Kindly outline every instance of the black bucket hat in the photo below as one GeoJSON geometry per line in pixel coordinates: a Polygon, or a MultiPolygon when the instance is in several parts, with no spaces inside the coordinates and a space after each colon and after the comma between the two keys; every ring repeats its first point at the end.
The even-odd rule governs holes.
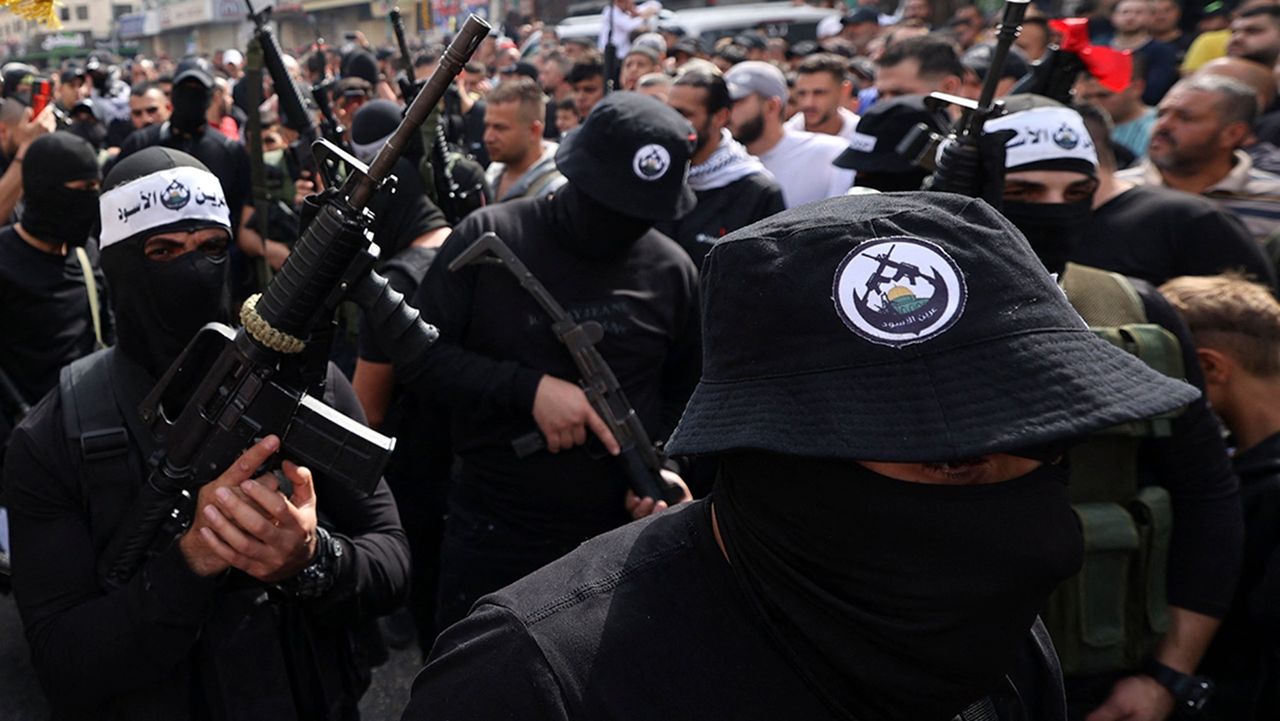
{"type": "Polygon", "coordinates": [[[648,96],[632,92],[616,92],[608,95],[594,107],[581,127],[567,135],[560,145],[555,158],[557,168],[577,189],[610,209],[631,217],[654,221],[679,218],[695,207],[696,197],[686,181],[696,135],[688,121],[664,103],[648,96]]]}
{"type": "Polygon", "coordinates": [[[901,462],[937,462],[1029,448],[1072,438],[1179,408],[1199,397],[1194,387],[1160,374],[1089,331],[1016,228],[983,201],[957,195],[916,192],[838,197],[789,210],[729,234],[713,247],[703,264],[703,375],[667,447],[672,454],[693,455],[754,448],[797,456],[901,462]]]}

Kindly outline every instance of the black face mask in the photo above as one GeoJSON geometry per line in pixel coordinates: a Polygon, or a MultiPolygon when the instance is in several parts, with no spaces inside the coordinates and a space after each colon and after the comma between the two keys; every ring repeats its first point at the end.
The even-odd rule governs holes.
{"type": "Polygon", "coordinates": [[[1083,553],[1081,532],[1068,503],[1065,470],[1047,464],[1020,478],[996,484],[957,486],[902,482],[877,474],[856,463],[753,453],[726,457],[714,495],[714,509],[733,573],[775,643],[804,679],[841,715],[865,721],[946,721],[999,687],[1051,590],[1079,569],[1083,553]]]}
{"type": "Polygon", "coordinates": [[[25,206],[19,222],[24,229],[42,241],[73,246],[84,246],[99,220],[98,191],[73,189],[60,185],[35,192],[28,192],[25,196],[25,206]]]}
{"type": "Polygon", "coordinates": [[[642,235],[652,227],[652,222],[619,213],[596,201],[575,188],[571,183],[560,189],[552,200],[554,220],[564,231],[557,234],[557,239],[576,254],[591,258],[605,258],[615,256],[625,251],[642,235]]]}
{"type": "Polygon", "coordinates": [[[1033,250],[1050,273],[1061,274],[1075,251],[1091,218],[1092,212],[1091,198],[1072,203],[1060,203],[1048,204],[1004,201],[1002,212],[1027,238],[1033,250]]]}
{"type": "Polygon", "coordinates": [[[68,131],[82,138],[91,144],[95,150],[101,150],[106,139],[107,131],[103,125],[93,120],[88,121],[78,121],[72,124],[68,129],[68,131]]]}
{"type": "Polygon", "coordinates": [[[169,120],[171,127],[188,135],[201,133],[207,122],[206,112],[212,100],[211,91],[198,83],[185,82],[172,88],[172,102],[173,110],[169,120]]]}
{"type": "Polygon", "coordinates": [[[229,316],[229,302],[227,288],[228,254],[212,257],[203,252],[193,251],[167,262],[149,260],[142,254],[142,240],[131,240],[106,249],[101,256],[102,269],[111,287],[118,348],[158,379],[178,356],[199,329],[208,322],[225,322],[229,316]]]}

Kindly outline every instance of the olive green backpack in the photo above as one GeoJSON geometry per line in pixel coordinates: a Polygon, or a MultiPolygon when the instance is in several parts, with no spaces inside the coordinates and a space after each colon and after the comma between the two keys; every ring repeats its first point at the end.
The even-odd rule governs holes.
{"type": "MultiPolygon", "coordinates": [[[[1165,581],[1172,526],[1172,508],[1168,492],[1160,486],[1138,484],[1138,448],[1144,439],[1169,436],[1178,411],[1143,421],[1132,422],[1094,434],[1069,452],[1071,501],[1084,533],[1085,556],[1082,571],[1056,590],[1043,614],[1066,674],[1074,675],[1139,669],[1170,624],[1165,581]]],[[[1063,278],[1063,291],[1090,328],[1102,338],[1137,357],[1166,376],[1186,378],[1180,343],[1172,333],[1148,321],[1140,298],[1132,284],[1119,274],[1071,264],[1063,278]]]]}

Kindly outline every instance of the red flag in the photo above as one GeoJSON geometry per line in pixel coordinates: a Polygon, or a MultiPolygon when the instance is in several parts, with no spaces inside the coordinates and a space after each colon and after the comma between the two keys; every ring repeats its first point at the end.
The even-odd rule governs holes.
{"type": "Polygon", "coordinates": [[[1095,46],[1089,43],[1087,18],[1052,19],[1049,25],[1063,37],[1059,46],[1063,50],[1077,54],[1091,75],[1105,87],[1114,92],[1121,92],[1129,86],[1132,76],[1132,59],[1130,51],[1120,51],[1103,46],[1095,46]]]}

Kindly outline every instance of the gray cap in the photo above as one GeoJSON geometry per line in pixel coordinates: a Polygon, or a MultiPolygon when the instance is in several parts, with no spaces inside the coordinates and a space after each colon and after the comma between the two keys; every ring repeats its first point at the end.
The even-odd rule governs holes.
{"type": "Polygon", "coordinates": [[[746,61],[734,65],[724,76],[732,100],[739,100],[751,94],[757,94],[765,98],[779,98],[784,104],[789,96],[785,77],[777,67],[769,63],[761,61],[746,61]]]}

